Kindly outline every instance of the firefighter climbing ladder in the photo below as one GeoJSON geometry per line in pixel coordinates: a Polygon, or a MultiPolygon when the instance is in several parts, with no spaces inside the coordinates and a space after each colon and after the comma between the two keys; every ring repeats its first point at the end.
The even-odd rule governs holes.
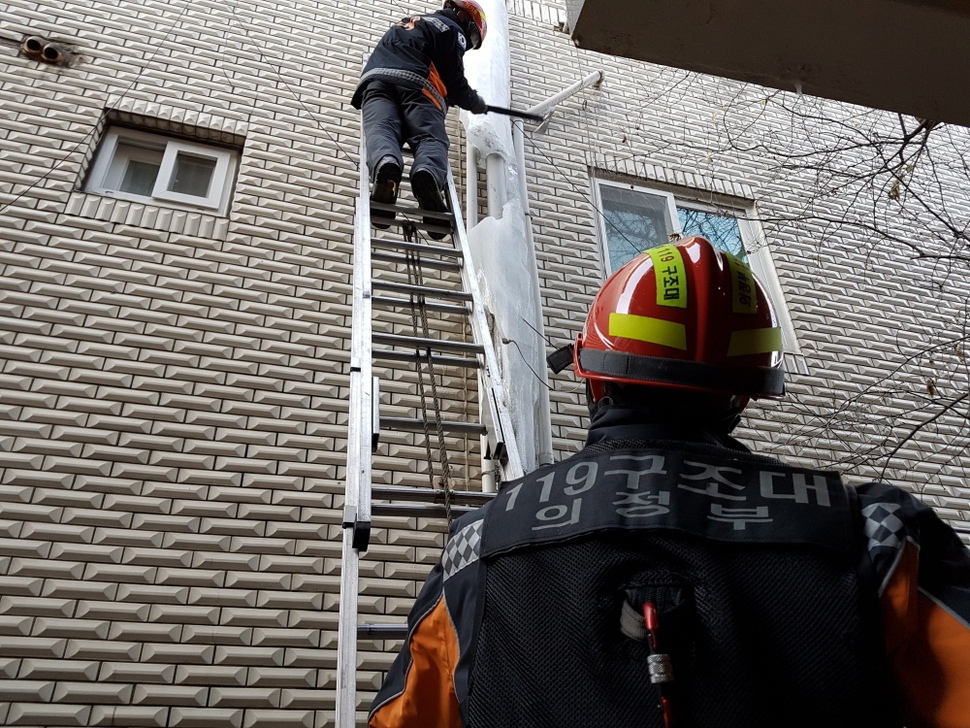
{"type": "MultiPolygon", "coordinates": [[[[433,213],[405,205],[373,205],[373,209],[396,216],[386,233],[372,237],[368,174],[363,160],[355,214],[352,342],[347,467],[344,513],[337,674],[336,728],[352,728],[356,723],[356,680],[357,640],[362,637],[395,639],[406,636],[406,624],[358,624],[359,562],[370,541],[372,516],[444,516],[486,503],[490,495],[477,490],[455,491],[448,481],[448,463],[442,444],[445,433],[482,436],[483,459],[494,463],[502,480],[514,479],[523,472],[498,374],[497,361],[470,254],[453,176],[449,170],[446,192],[450,213],[433,213]],[[435,433],[441,448],[442,488],[372,484],[372,457],[382,430],[424,433],[426,441],[435,433]],[[471,367],[477,370],[481,423],[443,420],[436,385],[435,367],[471,367]],[[374,362],[397,362],[416,372],[422,406],[416,418],[381,416],[379,378],[373,374],[374,362]],[[456,341],[429,335],[427,312],[465,316],[473,341],[456,341]],[[375,311],[410,312],[416,322],[416,336],[384,332],[375,311]],[[448,271],[460,274],[461,290],[425,285],[423,272],[448,271]],[[423,371],[428,373],[434,412],[428,415],[423,371]],[[393,269],[407,269],[408,283],[394,281],[393,269]],[[443,239],[439,245],[419,239],[419,234],[443,239]],[[374,261],[384,264],[378,271],[374,261]]],[[[361,136],[361,160],[365,159],[363,134],[361,136]]]]}

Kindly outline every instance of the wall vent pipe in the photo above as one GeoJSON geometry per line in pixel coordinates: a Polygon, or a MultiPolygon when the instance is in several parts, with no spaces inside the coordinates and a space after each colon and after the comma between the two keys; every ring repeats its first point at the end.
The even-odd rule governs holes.
{"type": "Polygon", "coordinates": [[[39,36],[28,36],[22,41],[21,49],[26,56],[34,60],[41,61],[53,65],[68,65],[74,56],[69,49],[63,45],[39,36]]]}
{"type": "Polygon", "coordinates": [[[68,55],[65,49],[58,45],[53,43],[49,43],[42,49],[41,56],[44,61],[54,64],[60,64],[66,61],[68,55]]]}
{"type": "Polygon", "coordinates": [[[527,113],[539,115],[543,115],[554,107],[561,101],[582,89],[592,86],[599,87],[604,78],[604,71],[596,71],[543,101],[529,109],[527,113]]]}
{"type": "Polygon", "coordinates": [[[40,58],[47,43],[46,39],[36,36],[29,36],[22,41],[22,50],[28,57],[35,58],[40,58]]]}

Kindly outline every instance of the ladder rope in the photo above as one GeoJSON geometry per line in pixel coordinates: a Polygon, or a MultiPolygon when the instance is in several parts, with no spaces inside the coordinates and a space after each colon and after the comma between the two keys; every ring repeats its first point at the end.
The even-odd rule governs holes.
{"type": "MultiPolygon", "coordinates": [[[[441,413],[441,403],[436,384],[437,375],[431,347],[427,347],[423,350],[415,350],[418,357],[417,375],[422,419],[432,488],[434,488],[434,470],[426,392],[424,384],[424,371],[427,371],[431,386],[431,396],[438,447],[439,462],[441,477],[441,486],[444,490],[446,518],[449,525],[452,521],[452,491],[450,462],[448,457],[441,413]]],[[[424,294],[411,294],[410,299],[413,332],[417,335],[419,322],[421,338],[430,339],[431,334],[424,294]]],[[[406,255],[409,284],[419,287],[425,286],[420,263],[420,254],[416,251],[407,251],[406,255]]]]}
{"type": "MultiPolygon", "coordinates": [[[[423,371],[421,366],[420,349],[414,350],[417,356],[416,363],[417,385],[420,403],[419,419],[421,420],[428,468],[429,486],[434,489],[434,460],[431,448],[431,436],[427,411],[426,395],[423,371]]],[[[409,285],[416,289],[420,284],[420,262],[410,249],[406,254],[406,266],[409,285]]],[[[409,304],[411,312],[412,334],[417,334],[418,308],[424,306],[425,300],[423,295],[415,293],[409,293],[409,304]]],[[[411,225],[403,225],[403,236],[407,242],[414,242],[415,228],[411,225]]]]}

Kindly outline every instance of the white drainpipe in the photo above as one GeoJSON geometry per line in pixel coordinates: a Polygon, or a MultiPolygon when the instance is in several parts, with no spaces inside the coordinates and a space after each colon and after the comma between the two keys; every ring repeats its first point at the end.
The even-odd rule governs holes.
{"type": "MultiPolygon", "coordinates": [[[[538,336],[545,339],[542,315],[541,288],[538,271],[526,176],[524,133],[524,120],[512,118],[512,129],[515,160],[518,171],[519,191],[527,235],[528,265],[533,277],[533,290],[535,298],[535,309],[539,314],[539,318],[534,323],[538,336]]],[[[540,395],[536,404],[535,419],[536,445],[536,461],[539,466],[551,463],[553,459],[553,450],[549,396],[548,369],[544,365],[538,373],[539,377],[540,395]]],[[[529,109],[529,113],[540,115],[551,114],[558,103],[575,93],[591,85],[599,85],[603,79],[603,72],[597,71],[544,101],[529,109]]],[[[501,176],[504,184],[505,175],[503,168],[501,176]]],[[[491,214],[491,202],[489,208],[491,214]]]]}
{"type": "MultiPolygon", "coordinates": [[[[526,176],[523,121],[513,118],[511,126],[514,157],[526,233],[527,265],[530,272],[537,320],[529,322],[536,330],[535,335],[545,340],[541,301],[541,292],[528,197],[526,176]]],[[[553,452],[547,368],[542,363],[536,372],[538,393],[533,414],[536,464],[540,466],[553,462],[553,452]]],[[[500,220],[504,213],[504,206],[508,199],[507,178],[507,161],[502,154],[493,152],[485,157],[488,215],[500,220]]],[[[466,222],[469,230],[478,224],[478,180],[477,176],[478,152],[470,141],[466,150],[466,222]]],[[[530,109],[529,113],[548,116],[562,100],[587,87],[601,83],[603,72],[595,72],[530,109]]],[[[483,472],[489,473],[493,464],[483,459],[483,472]]],[[[486,481],[485,490],[494,489],[494,484],[486,481]]],[[[544,130],[545,121],[533,133],[544,130]]],[[[517,433],[525,440],[529,433],[517,433]]]]}

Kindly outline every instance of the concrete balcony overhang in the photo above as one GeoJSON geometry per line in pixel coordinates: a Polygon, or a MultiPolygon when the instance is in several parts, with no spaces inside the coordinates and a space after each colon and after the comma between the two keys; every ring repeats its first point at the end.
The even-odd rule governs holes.
{"type": "Polygon", "coordinates": [[[621,56],[897,112],[925,119],[970,125],[970,94],[966,91],[970,73],[970,0],[565,0],[572,38],[579,47],[617,56],[621,56]]]}

